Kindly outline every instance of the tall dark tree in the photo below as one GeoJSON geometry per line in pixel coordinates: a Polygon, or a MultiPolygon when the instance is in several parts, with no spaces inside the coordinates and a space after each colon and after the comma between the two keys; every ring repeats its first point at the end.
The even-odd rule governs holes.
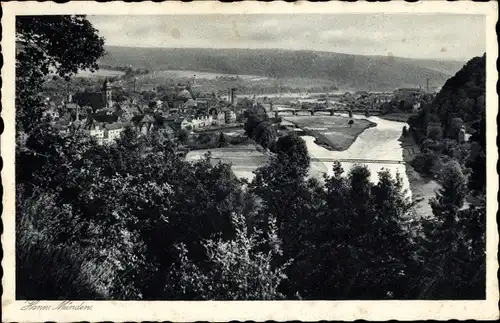
{"type": "MultiPolygon", "coordinates": [[[[271,158],[270,162],[256,171],[256,176],[249,186],[251,192],[257,195],[262,202],[263,207],[260,223],[266,223],[268,215],[272,215],[276,217],[280,237],[283,239],[284,258],[293,258],[299,253],[301,238],[305,228],[300,225],[301,219],[311,214],[316,214],[317,202],[317,195],[314,187],[318,187],[318,183],[305,181],[308,172],[310,161],[306,145],[302,138],[295,135],[287,135],[277,140],[275,147],[275,154],[271,158]]],[[[285,293],[293,295],[297,289],[290,285],[285,293]]]]}
{"type": "Polygon", "coordinates": [[[310,159],[306,144],[304,140],[295,134],[292,134],[279,138],[276,144],[276,156],[280,162],[286,165],[290,166],[291,176],[298,178],[302,178],[307,175],[310,163],[310,159]]]}
{"type": "Polygon", "coordinates": [[[407,232],[404,228],[404,222],[412,207],[402,187],[401,177],[394,179],[387,170],[379,173],[379,182],[375,185],[370,181],[371,175],[367,168],[358,166],[352,169],[347,177],[343,176],[343,170],[337,162],[334,166],[334,175],[326,178],[324,188],[314,191],[310,185],[309,194],[319,196],[303,204],[317,204],[316,208],[311,208],[296,221],[297,229],[289,228],[297,241],[293,256],[294,260],[289,269],[289,280],[294,290],[298,290],[304,299],[385,299],[409,297],[408,289],[403,290],[398,286],[407,286],[413,272],[412,245],[407,232]]]}
{"type": "Polygon", "coordinates": [[[17,47],[16,62],[16,113],[17,121],[28,133],[41,122],[41,101],[39,95],[44,78],[50,73],[55,73],[62,77],[67,78],[83,69],[97,70],[97,59],[104,54],[104,39],[98,36],[97,31],[83,15],[62,16],[62,15],[47,16],[42,15],[38,16],[16,16],[16,43],[17,47]]]}
{"type": "Polygon", "coordinates": [[[485,209],[472,207],[463,210],[466,185],[466,180],[459,167],[455,162],[445,167],[443,186],[431,204],[435,218],[430,218],[424,221],[425,240],[420,243],[424,248],[421,252],[424,266],[419,297],[429,299],[439,299],[445,297],[452,299],[471,299],[484,297],[485,285],[485,209]]]}
{"type": "Polygon", "coordinates": [[[256,106],[249,106],[245,111],[246,121],[244,125],[245,134],[249,137],[252,137],[254,131],[259,125],[261,123],[269,120],[269,116],[265,110],[260,104],[256,106]]]}
{"type": "Polygon", "coordinates": [[[456,162],[452,162],[446,166],[441,175],[442,179],[442,188],[437,193],[436,198],[431,201],[431,205],[435,216],[441,221],[442,221],[445,227],[452,224],[457,213],[463,206],[466,195],[466,179],[461,169],[460,165],[456,162]]]}
{"type": "Polygon", "coordinates": [[[275,130],[271,123],[267,121],[263,121],[265,122],[262,122],[254,129],[252,138],[253,137],[255,141],[263,147],[265,148],[269,148],[275,142],[277,135],[275,130]]]}

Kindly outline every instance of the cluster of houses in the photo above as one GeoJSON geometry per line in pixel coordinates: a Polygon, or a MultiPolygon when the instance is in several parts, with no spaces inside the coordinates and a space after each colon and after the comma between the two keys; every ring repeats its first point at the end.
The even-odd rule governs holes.
{"type": "Polygon", "coordinates": [[[434,96],[434,94],[419,88],[401,88],[392,92],[376,93],[370,93],[362,91],[356,92],[352,94],[348,93],[344,94],[341,101],[346,103],[346,104],[355,108],[364,108],[368,110],[372,108],[385,110],[384,109],[387,105],[392,106],[398,109],[404,108],[407,112],[411,111],[415,112],[420,109],[422,103],[431,102],[434,96]]]}
{"type": "Polygon", "coordinates": [[[364,91],[358,91],[353,93],[347,92],[343,94],[340,101],[345,104],[349,106],[354,108],[365,109],[371,109],[379,107],[382,103],[389,102],[392,98],[391,93],[371,93],[364,91]]]}
{"type": "MultiPolygon", "coordinates": [[[[135,128],[139,134],[146,136],[155,133],[173,137],[179,130],[196,131],[218,128],[235,123],[239,117],[234,92],[235,88],[229,90],[227,99],[223,99],[212,96],[193,98],[186,88],[176,89],[176,100],[169,102],[159,100],[150,102],[146,105],[138,103],[136,92],[130,93],[128,102],[113,103],[112,86],[106,79],[100,92],[82,92],[70,95],[65,101],[57,103],[48,98],[44,112],[44,116],[53,126],[61,132],[82,131],[93,137],[101,144],[111,143],[115,141],[127,127],[135,128]]],[[[422,99],[428,94],[420,89],[399,89],[391,93],[378,93],[358,92],[341,95],[337,103],[359,108],[365,107],[366,109],[375,108],[387,102],[397,102],[404,100],[413,104],[417,110],[422,99]]],[[[327,97],[323,105],[329,106],[327,97]]],[[[272,102],[268,110],[273,110],[272,102]]],[[[253,102],[254,106],[256,102],[255,96],[253,102]]]]}
{"type": "Polygon", "coordinates": [[[237,117],[234,106],[234,97],[230,98],[231,102],[213,97],[193,99],[188,91],[183,88],[177,96],[185,99],[170,104],[160,101],[151,102],[146,106],[139,106],[135,101],[119,104],[113,102],[111,86],[106,79],[100,92],[93,93],[87,92],[77,93],[73,95],[69,95],[66,101],[59,104],[47,100],[43,117],[62,133],[68,133],[72,131],[82,131],[95,138],[100,145],[114,142],[127,127],[135,128],[140,135],[149,135],[155,132],[167,136],[174,136],[179,130],[196,131],[222,126],[236,122],[237,117]]]}

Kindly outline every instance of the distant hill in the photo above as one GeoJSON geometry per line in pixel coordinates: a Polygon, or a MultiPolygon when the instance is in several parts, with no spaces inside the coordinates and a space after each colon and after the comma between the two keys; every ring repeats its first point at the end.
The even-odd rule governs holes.
{"type": "Polygon", "coordinates": [[[450,123],[452,118],[459,117],[469,123],[476,122],[485,117],[486,66],[486,55],[480,57],[475,57],[468,61],[454,76],[447,80],[441,90],[437,95],[433,103],[433,112],[440,116],[442,124],[446,127],[450,123]]]}
{"type": "Polygon", "coordinates": [[[151,70],[187,70],[233,74],[241,74],[265,76],[276,78],[299,78],[322,79],[336,82],[340,88],[350,88],[362,90],[391,90],[402,87],[411,87],[426,86],[426,81],[429,77],[431,87],[439,87],[462,66],[464,62],[448,61],[420,60],[387,56],[365,56],[328,52],[267,49],[208,49],[194,48],[190,49],[182,48],[146,48],[106,46],[108,54],[100,60],[100,64],[110,66],[126,66],[130,65],[135,68],[147,68],[151,70]]]}

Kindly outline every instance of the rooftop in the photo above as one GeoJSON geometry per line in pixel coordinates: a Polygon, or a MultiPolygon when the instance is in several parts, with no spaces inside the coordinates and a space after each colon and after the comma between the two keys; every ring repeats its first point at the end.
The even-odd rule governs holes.
{"type": "Polygon", "coordinates": [[[110,130],[114,130],[124,128],[128,126],[130,124],[126,122],[116,122],[114,123],[105,125],[105,129],[110,130]]]}

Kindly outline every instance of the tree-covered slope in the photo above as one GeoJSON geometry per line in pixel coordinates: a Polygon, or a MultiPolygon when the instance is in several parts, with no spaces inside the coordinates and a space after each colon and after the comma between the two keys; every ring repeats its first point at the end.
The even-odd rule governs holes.
{"type": "Polygon", "coordinates": [[[456,70],[456,62],[449,62],[407,59],[389,56],[368,56],[312,51],[298,51],[274,49],[213,49],[191,48],[135,48],[108,46],[107,50],[108,54],[100,60],[100,64],[108,66],[126,66],[131,65],[135,68],[145,68],[157,70],[173,69],[236,74],[244,74],[266,76],[278,78],[292,78],[296,77],[322,79],[336,81],[339,86],[369,90],[390,90],[401,87],[425,86],[428,78],[432,86],[440,87],[456,70]]]}
{"type": "Polygon", "coordinates": [[[469,177],[469,188],[474,195],[484,195],[486,184],[486,110],[485,105],[486,55],[470,59],[452,78],[448,79],[431,104],[424,104],[419,114],[410,118],[408,122],[415,138],[424,152],[415,159],[413,165],[425,173],[432,173],[439,176],[442,167],[435,166],[447,162],[450,158],[459,161],[463,168],[470,169],[471,173],[469,177]],[[462,125],[471,135],[468,142],[464,142],[460,135],[462,125]]]}
{"type": "Polygon", "coordinates": [[[466,123],[471,123],[485,117],[485,92],[486,70],[485,65],[486,59],[485,55],[481,57],[476,57],[467,62],[454,76],[447,80],[443,87],[436,97],[433,103],[434,112],[438,114],[443,125],[447,126],[453,117],[461,117],[466,123]]]}

